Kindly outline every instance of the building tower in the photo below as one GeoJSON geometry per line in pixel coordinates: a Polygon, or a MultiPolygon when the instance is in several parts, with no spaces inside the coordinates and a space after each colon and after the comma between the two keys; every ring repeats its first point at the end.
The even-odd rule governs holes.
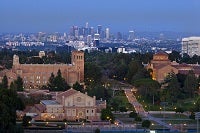
{"type": "Polygon", "coordinates": [[[77,68],[78,71],[79,69],[79,75],[80,83],[84,83],[84,52],[80,51],[72,51],[72,57],[71,62],[72,60],[72,65],[76,66],[77,68]]]}
{"type": "Polygon", "coordinates": [[[129,35],[128,39],[129,41],[133,41],[134,39],[134,31],[130,30],[132,31],[129,31],[129,35]]]}
{"type": "Polygon", "coordinates": [[[199,56],[200,54],[200,37],[190,37],[186,38],[183,38],[182,41],[182,55],[185,53],[189,55],[191,57],[196,54],[197,55],[199,56]]]}
{"type": "Polygon", "coordinates": [[[89,24],[90,23],[86,22],[85,28],[89,28],[89,24]]]}
{"type": "Polygon", "coordinates": [[[94,46],[98,47],[99,46],[100,36],[99,34],[94,34],[94,46]]]}
{"type": "Polygon", "coordinates": [[[15,55],[13,57],[13,66],[18,66],[20,64],[19,61],[19,56],[15,55]]]}
{"type": "Polygon", "coordinates": [[[97,34],[101,34],[102,30],[102,26],[100,25],[98,25],[97,30],[97,34]]]}
{"type": "Polygon", "coordinates": [[[109,28],[106,28],[106,39],[109,40],[110,34],[109,28]]]}

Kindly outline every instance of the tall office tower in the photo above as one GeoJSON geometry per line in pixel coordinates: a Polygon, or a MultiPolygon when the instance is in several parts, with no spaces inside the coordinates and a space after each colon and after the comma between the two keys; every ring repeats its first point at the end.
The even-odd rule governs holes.
{"type": "Polygon", "coordinates": [[[88,33],[90,36],[91,34],[93,38],[94,36],[94,27],[90,27],[88,33]]]}
{"type": "Polygon", "coordinates": [[[96,47],[99,46],[100,35],[98,34],[94,34],[94,43],[96,47]]]}
{"type": "Polygon", "coordinates": [[[85,28],[89,28],[89,24],[90,23],[86,22],[85,28]]]}
{"type": "Polygon", "coordinates": [[[106,28],[106,39],[109,40],[110,34],[109,28],[106,28]]]}
{"type": "Polygon", "coordinates": [[[89,35],[87,37],[87,43],[89,46],[92,42],[92,37],[93,36],[89,35]]]}
{"type": "Polygon", "coordinates": [[[98,25],[97,30],[97,34],[99,34],[100,35],[102,31],[102,26],[100,25],[98,25]]]}
{"type": "Polygon", "coordinates": [[[80,28],[78,28],[79,36],[84,34],[84,28],[82,27],[80,28]]]}
{"type": "Polygon", "coordinates": [[[74,26],[71,26],[70,29],[70,34],[69,32],[70,36],[75,36],[75,30],[74,26]]]}
{"type": "Polygon", "coordinates": [[[67,36],[66,32],[65,34],[64,32],[63,37],[66,38],[67,36]]]}
{"type": "Polygon", "coordinates": [[[182,55],[185,53],[189,55],[191,57],[196,54],[197,55],[199,56],[200,54],[200,37],[190,37],[186,38],[183,38],[182,41],[182,55]]]}
{"type": "Polygon", "coordinates": [[[134,31],[130,30],[132,31],[129,31],[129,35],[128,39],[129,41],[133,41],[134,39],[134,31]]]}
{"type": "Polygon", "coordinates": [[[88,37],[86,36],[89,35],[89,28],[83,28],[83,33],[84,37],[88,37]]]}
{"type": "Polygon", "coordinates": [[[117,40],[122,40],[122,36],[121,32],[117,32],[117,40]]]}
{"type": "Polygon", "coordinates": [[[75,37],[78,38],[79,37],[79,33],[78,29],[75,29],[75,37]]]}

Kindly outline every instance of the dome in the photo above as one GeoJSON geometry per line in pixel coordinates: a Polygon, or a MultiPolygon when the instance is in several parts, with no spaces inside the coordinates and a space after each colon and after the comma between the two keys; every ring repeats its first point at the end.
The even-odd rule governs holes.
{"type": "Polygon", "coordinates": [[[165,52],[161,51],[153,55],[153,60],[168,60],[168,54],[165,52]]]}

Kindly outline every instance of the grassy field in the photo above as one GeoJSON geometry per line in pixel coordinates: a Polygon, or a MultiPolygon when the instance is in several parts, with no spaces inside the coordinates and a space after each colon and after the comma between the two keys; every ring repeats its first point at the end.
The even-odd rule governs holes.
{"type": "Polygon", "coordinates": [[[177,114],[179,113],[175,114],[162,114],[162,112],[158,114],[152,114],[153,117],[160,118],[174,119],[189,119],[188,116],[186,116],[182,114],[177,114]]]}
{"type": "MultiPolygon", "coordinates": [[[[175,108],[179,108],[177,107],[183,108],[184,111],[190,111],[193,106],[194,106],[196,99],[196,98],[191,99],[191,98],[189,99],[180,100],[176,103],[171,104],[167,103],[166,107],[165,105],[165,110],[168,111],[175,111],[175,108]]],[[[136,96],[137,100],[141,103],[146,111],[159,111],[161,110],[159,109],[164,107],[159,104],[161,103],[155,103],[153,106],[152,101],[148,101],[141,96],[136,96]]]]}

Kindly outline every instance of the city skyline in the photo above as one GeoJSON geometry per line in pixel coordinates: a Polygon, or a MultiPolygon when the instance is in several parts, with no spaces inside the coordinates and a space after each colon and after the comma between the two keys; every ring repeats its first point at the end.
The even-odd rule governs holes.
{"type": "Polygon", "coordinates": [[[52,0],[35,1],[31,0],[21,0],[17,1],[11,0],[0,0],[0,16],[2,16],[0,27],[0,33],[17,32],[69,32],[69,28],[74,25],[81,26],[85,26],[86,22],[89,22],[89,27],[92,26],[96,29],[98,24],[102,25],[104,29],[109,28],[111,32],[128,32],[129,30],[140,31],[150,31],[154,32],[161,31],[189,32],[195,33],[199,33],[200,29],[199,22],[200,24],[200,18],[197,17],[200,12],[199,5],[200,7],[200,1],[196,0],[180,0],[174,1],[170,0],[166,1],[155,0],[151,1],[139,0],[128,0],[124,1],[120,0],[119,1],[109,0],[110,1],[103,0],[98,2],[91,0],[83,0],[85,1],[77,0],[62,0],[58,1],[52,0]]]}

